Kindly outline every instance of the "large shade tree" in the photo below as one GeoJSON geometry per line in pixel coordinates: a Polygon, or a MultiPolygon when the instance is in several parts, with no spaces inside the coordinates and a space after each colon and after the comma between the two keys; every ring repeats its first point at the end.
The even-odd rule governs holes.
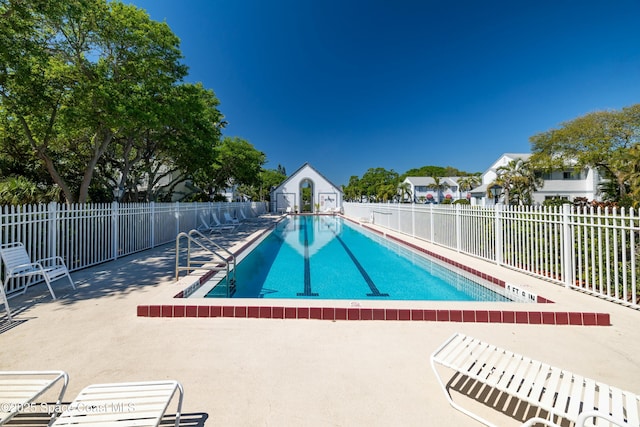
{"type": "Polygon", "coordinates": [[[386,201],[393,197],[396,193],[399,182],[399,174],[393,170],[387,170],[378,166],[378,168],[369,168],[358,181],[358,185],[360,194],[367,197],[369,201],[386,201]]]}
{"type": "Polygon", "coordinates": [[[640,103],[618,110],[593,112],[564,123],[559,128],[546,131],[535,135],[530,138],[533,154],[530,160],[536,169],[543,170],[560,170],[572,167],[579,170],[585,167],[594,167],[605,177],[612,180],[617,186],[618,198],[625,198],[628,186],[627,177],[632,170],[633,164],[630,157],[630,149],[640,144],[640,103]]]}
{"type": "Polygon", "coordinates": [[[130,138],[134,129],[147,129],[157,124],[157,106],[167,92],[186,75],[186,67],[180,63],[179,41],[166,24],[152,21],[143,10],[117,1],[95,0],[69,0],[64,2],[4,0],[0,2],[0,15],[4,21],[0,31],[0,95],[3,107],[0,111],[12,125],[3,129],[2,143],[12,140],[24,141],[25,151],[42,165],[68,202],[87,200],[92,179],[99,161],[113,142],[130,138]]]}
{"type": "Polygon", "coordinates": [[[211,196],[221,192],[230,187],[240,186],[245,187],[259,187],[261,183],[261,175],[266,159],[266,154],[256,149],[250,142],[238,137],[224,137],[219,145],[215,149],[215,160],[209,167],[201,169],[195,174],[196,184],[201,188],[206,189],[211,196]]]}

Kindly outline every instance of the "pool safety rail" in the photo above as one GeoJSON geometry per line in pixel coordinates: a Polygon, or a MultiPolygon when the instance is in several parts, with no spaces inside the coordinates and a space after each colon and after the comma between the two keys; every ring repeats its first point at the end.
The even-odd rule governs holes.
{"type": "Polygon", "coordinates": [[[175,279],[178,280],[181,271],[186,271],[189,275],[192,271],[199,270],[207,270],[221,274],[220,280],[224,281],[227,297],[232,296],[235,289],[236,281],[236,256],[227,249],[221,246],[212,239],[206,236],[196,229],[192,229],[188,233],[182,232],[177,235],[176,240],[176,256],[175,279]],[[181,241],[186,239],[186,253],[184,257],[185,265],[181,265],[181,241]],[[209,257],[204,257],[201,255],[194,255],[193,248],[196,247],[203,251],[209,257]]]}

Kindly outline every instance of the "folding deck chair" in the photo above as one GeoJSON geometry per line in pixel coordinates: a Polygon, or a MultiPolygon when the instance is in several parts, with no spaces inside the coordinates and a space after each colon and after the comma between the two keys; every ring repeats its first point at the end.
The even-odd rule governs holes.
{"type": "Polygon", "coordinates": [[[224,223],[220,222],[220,221],[215,213],[212,213],[212,218],[216,227],[218,227],[222,229],[234,230],[239,227],[239,223],[224,223]]]}
{"type": "Polygon", "coordinates": [[[95,384],[84,388],[63,413],[58,416],[52,426],[120,426],[124,427],[139,426],[151,426],[158,427],[170,403],[178,392],[178,399],[175,422],[175,427],[179,427],[183,398],[183,388],[179,382],[171,380],[164,381],[133,382],[125,383],[95,384]]]}
{"type": "MultiPolygon", "coordinates": [[[[68,376],[66,372],[62,371],[0,371],[0,425],[4,425],[8,422],[22,410],[26,409],[39,397],[54,386],[57,383],[62,382],[56,405],[60,404],[68,384],[68,376]]],[[[56,415],[54,411],[52,418],[56,415]]]]}
{"type": "Polygon", "coordinates": [[[210,223],[205,217],[203,213],[200,216],[201,221],[201,225],[196,230],[203,232],[215,233],[213,232],[231,231],[235,229],[235,226],[231,225],[225,225],[220,223],[215,216],[215,214],[213,214],[214,223],[210,223]]]}
{"type": "Polygon", "coordinates": [[[229,224],[236,224],[236,225],[240,224],[240,221],[237,219],[230,216],[229,212],[224,212],[223,214],[225,221],[229,224]]]}
{"type": "Polygon", "coordinates": [[[5,278],[1,292],[2,299],[10,321],[11,316],[5,291],[6,286],[11,278],[28,277],[29,279],[24,287],[23,294],[27,291],[28,287],[35,276],[42,276],[45,281],[53,299],[57,299],[51,286],[51,282],[60,278],[66,276],[71,284],[72,288],[75,289],[74,283],[62,258],[58,256],[40,259],[34,262],[32,262],[24,246],[21,242],[16,242],[0,245],[0,256],[5,266],[5,278]]]}
{"type": "Polygon", "coordinates": [[[562,419],[569,421],[576,427],[591,426],[603,426],[636,427],[640,426],[640,395],[622,390],[525,357],[461,334],[454,334],[431,355],[431,366],[450,404],[458,410],[486,425],[493,426],[493,424],[454,402],[450,392],[440,376],[436,364],[456,372],[458,382],[473,382],[489,387],[530,405],[537,411],[541,410],[549,415],[545,418],[536,415],[525,422],[522,427],[541,425],[558,427],[562,419]]]}

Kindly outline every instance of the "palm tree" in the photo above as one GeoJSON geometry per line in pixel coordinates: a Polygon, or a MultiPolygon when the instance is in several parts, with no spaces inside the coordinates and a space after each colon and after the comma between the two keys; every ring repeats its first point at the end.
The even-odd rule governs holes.
{"type": "Polygon", "coordinates": [[[398,185],[397,191],[398,189],[398,194],[400,197],[400,202],[404,202],[407,197],[410,202],[412,200],[412,196],[411,187],[410,183],[406,182],[403,182],[398,185]]]}
{"type": "Polygon", "coordinates": [[[467,192],[474,188],[480,184],[480,178],[476,175],[472,175],[468,176],[465,176],[458,179],[458,183],[461,194],[463,192],[467,192]]]}
{"type": "Polygon", "coordinates": [[[393,198],[396,194],[396,187],[392,184],[383,184],[378,187],[378,190],[376,196],[377,200],[382,200],[383,202],[387,202],[388,200],[393,198]]]}
{"type": "Polygon", "coordinates": [[[441,177],[434,176],[432,178],[434,181],[429,187],[435,190],[438,196],[438,202],[439,204],[442,200],[442,192],[448,188],[449,188],[449,186],[446,182],[442,181],[441,182],[441,177]]]}
{"type": "Polygon", "coordinates": [[[494,187],[501,187],[505,205],[509,205],[511,201],[510,198],[513,194],[515,201],[519,204],[532,204],[533,193],[542,185],[542,180],[531,167],[528,161],[521,159],[515,159],[503,166],[499,167],[496,171],[497,176],[493,183],[488,186],[488,191],[494,187]]]}
{"type": "Polygon", "coordinates": [[[635,144],[627,150],[626,157],[621,175],[624,181],[625,186],[628,186],[627,196],[630,200],[629,201],[633,207],[638,207],[640,204],[640,144],[635,144]]]}
{"type": "Polygon", "coordinates": [[[48,186],[40,185],[22,176],[10,177],[6,178],[0,182],[0,205],[18,205],[29,204],[46,203],[52,201],[58,201],[60,198],[60,188],[56,186],[48,186]]]}

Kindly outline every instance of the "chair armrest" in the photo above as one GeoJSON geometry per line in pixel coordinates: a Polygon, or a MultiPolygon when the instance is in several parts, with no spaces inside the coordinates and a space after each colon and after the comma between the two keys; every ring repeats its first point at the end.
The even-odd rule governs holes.
{"type": "Polygon", "coordinates": [[[575,426],[578,427],[583,427],[588,419],[595,418],[600,418],[621,427],[629,427],[630,424],[620,419],[603,412],[593,410],[595,411],[586,411],[581,413],[577,418],[575,426]]]}
{"type": "Polygon", "coordinates": [[[524,423],[520,426],[523,427],[531,427],[537,424],[542,424],[551,427],[562,427],[557,424],[549,420],[538,417],[534,417],[529,419],[524,423]]]}
{"type": "Polygon", "coordinates": [[[65,265],[63,259],[59,256],[52,256],[54,257],[49,257],[40,259],[36,262],[40,263],[43,267],[48,266],[55,265],[59,265],[61,266],[65,265]]]}
{"type": "Polygon", "coordinates": [[[13,267],[7,271],[7,276],[11,276],[15,273],[19,274],[22,272],[29,270],[33,270],[34,268],[41,269],[42,269],[42,266],[37,262],[33,263],[31,263],[18,265],[13,267]]]}

